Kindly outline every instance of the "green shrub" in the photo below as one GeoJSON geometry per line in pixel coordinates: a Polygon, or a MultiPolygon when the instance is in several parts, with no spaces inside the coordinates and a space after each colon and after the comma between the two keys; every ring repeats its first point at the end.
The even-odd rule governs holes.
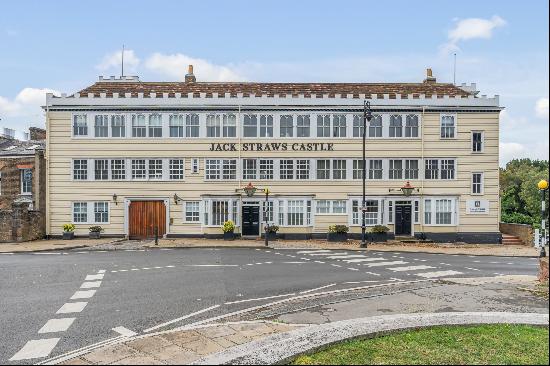
{"type": "Polygon", "coordinates": [[[387,226],[381,225],[376,225],[372,227],[370,231],[372,233],[386,233],[390,230],[387,226]]]}
{"type": "Polygon", "coordinates": [[[75,228],[75,225],[73,224],[64,224],[63,227],[63,231],[66,232],[74,232],[75,228]]]}
{"type": "Polygon", "coordinates": [[[275,233],[279,231],[279,226],[275,225],[269,225],[267,229],[267,232],[270,233],[275,233]]]}
{"type": "Polygon", "coordinates": [[[329,228],[329,233],[336,233],[343,234],[348,233],[349,229],[349,227],[345,225],[330,225],[329,228]]]}
{"type": "Polygon", "coordinates": [[[534,219],[530,216],[522,213],[514,212],[512,213],[502,213],[501,217],[501,221],[507,223],[525,224],[532,225],[535,223],[534,219]]]}
{"type": "Polygon", "coordinates": [[[92,232],[102,232],[105,230],[100,226],[91,226],[90,228],[89,226],[89,231],[92,232]]]}
{"type": "Polygon", "coordinates": [[[230,232],[234,232],[235,228],[235,225],[233,221],[231,220],[225,221],[222,227],[223,232],[226,233],[230,232]]]}

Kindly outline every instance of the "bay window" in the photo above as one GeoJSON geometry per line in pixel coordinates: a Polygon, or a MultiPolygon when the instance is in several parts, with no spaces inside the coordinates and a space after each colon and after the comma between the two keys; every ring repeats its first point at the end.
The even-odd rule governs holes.
{"type": "Polygon", "coordinates": [[[223,137],[236,137],[236,116],[233,114],[224,114],[223,117],[223,137]]]}
{"type": "Polygon", "coordinates": [[[441,226],[452,226],[456,225],[456,209],[457,203],[456,199],[448,198],[428,198],[424,200],[424,225],[441,226]]]}
{"type": "Polygon", "coordinates": [[[146,137],[147,135],[147,130],[146,119],[145,115],[141,114],[136,114],[138,115],[132,115],[132,137],[138,137],[136,138],[146,137]]]}

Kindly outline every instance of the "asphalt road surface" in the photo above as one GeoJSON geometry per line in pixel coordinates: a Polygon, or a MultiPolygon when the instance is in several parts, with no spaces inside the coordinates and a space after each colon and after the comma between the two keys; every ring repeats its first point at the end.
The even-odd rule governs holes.
{"type": "Polygon", "coordinates": [[[537,275],[538,263],[537,258],[453,255],[415,253],[331,250],[225,249],[190,248],[119,251],[77,251],[0,255],[0,363],[37,363],[54,356],[131,332],[139,333],[160,331],[195,323],[281,300],[323,292],[336,291],[359,286],[374,286],[399,282],[427,281],[449,277],[483,277],[515,274],[520,275],[537,275]]]}

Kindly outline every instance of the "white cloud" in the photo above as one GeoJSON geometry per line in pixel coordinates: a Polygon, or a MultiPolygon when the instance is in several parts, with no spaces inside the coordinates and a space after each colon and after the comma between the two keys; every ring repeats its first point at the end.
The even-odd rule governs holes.
{"type": "Polygon", "coordinates": [[[535,112],[538,118],[548,119],[549,117],[549,98],[545,97],[547,98],[539,98],[536,103],[535,108],[535,112]]]}
{"type": "Polygon", "coordinates": [[[515,158],[524,157],[527,151],[526,147],[522,144],[514,142],[509,142],[507,143],[501,142],[499,146],[500,160],[502,166],[507,162],[515,158]]]}
{"type": "Polygon", "coordinates": [[[60,93],[55,90],[47,88],[32,88],[28,87],[21,90],[13,100],[0,96],[0,113],[11,117],[36,115],[41,113],[40,107],[46,104],[46,93],[53,93],[59,95],[60,93]]]}
{"type": "Polygon", "coordinates": [[[456,20],[455,27],[448,32],[448,42],[441,46],[440,49],[443,53],[448,53],[459,50],[458,44],[459,42],[473,39],[492,39],[493,31],[497,28],[505,26],[508,23],[498,15],[494,15],[491,19],[471,18],[456,20]]]}
{"type": "Polygon", "coordinates": [[[204,59],[195,58],[179,53],[170,55],[159,53],[154,53],[145,61],[145,67],[149,70],[159,74],[170,78],[174,78],[178,80],[183,80],[188,69],[188,65],[194,65],[196,72],[197,80],[204,81],[216,81],[220,82],[229,81],[243,81],[246,79],[236,71],[233,65],[229,65],[225,66],[212,63],[204,59]]]}
{"type": "MultiPolygon", "coordinates": [[[[105,72],[105,71],[114,70],[118,71],[121,70],[122,60],[122,51],[116,51],[105,55],[100,63],[96,65],[96,69],[105,72]]],[[[131,72],[136,72],[138,67],[140,64],[140,59],[138,58],[133,50],[124,50],[124,61],[125,75],[126,71],[131,72]]]]}

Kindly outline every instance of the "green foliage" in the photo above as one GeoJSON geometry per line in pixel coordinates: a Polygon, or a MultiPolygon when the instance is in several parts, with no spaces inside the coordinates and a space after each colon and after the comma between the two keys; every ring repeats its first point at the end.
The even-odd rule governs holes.
{"type": "Polygon", "coordinates": [[[90,228],[89,226],[89,231],[92,232],[102,232],[105,230],[100,226],[91,226],[90,228]]]}
{"type": "Polygon", "coordinates": [[[349,229],[349,227],[345,225],[330,225],[329,228],[329,233],[337,233],[341,234],[348,233],[349,229]]]}
{"type": "Polygon", "coordinates": [[[279,226],[275,225],[269,225],[267,229],[267,232],[270,233],[277,233],[275,232],[279,231],[279,226]]]}
{"type": "Polygon", "coordinates": [[[75,228],[75,225],[73,224],[64,224],[63,227],[63,231],[66,232],[74,232],[75,228]]]}
{"type": "MultiPolygon", "coordinates": [[[[549,166],[548,161],[525,159],[516,159],[509,162],[504,169],[500,169],[501,203],[501,214],[503,222],[530,224],[535,226],[539,226],[541,221],[541,195],[536,183],[543,179],[548,180],[549,174],[549,166]]],[[[547,195],[547,208],[548,206],[548,193],[547,195]]]]}
{"type": "Polygon", "coordinates": [[[390,230],[387,226],[381,225],[376,225],[372,227],[370,231],[372,233],[386,233],[390,230]]]}
{"type": "Polygon", "coordinates": [[[224,222],[224,224],[222,227],[223,232],[226,233],[230,232],[234,232],[235,228],[235,225],[233,221],[231,220],[227,220],[229,221],[224,222]]]}

